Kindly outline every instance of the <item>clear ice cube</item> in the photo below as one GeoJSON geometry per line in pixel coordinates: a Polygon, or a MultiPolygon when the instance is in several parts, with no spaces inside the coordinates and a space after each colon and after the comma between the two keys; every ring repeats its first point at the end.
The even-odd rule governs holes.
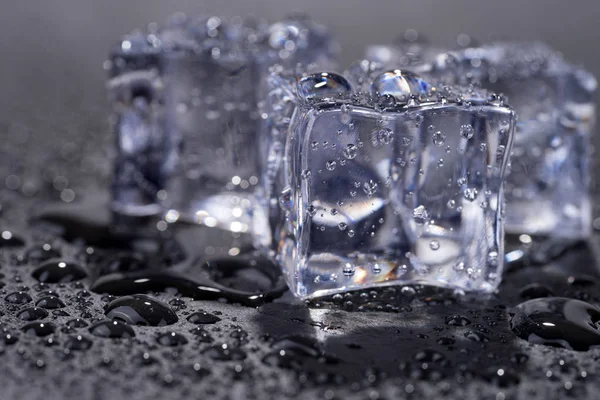
{"type": "MultiPolygon", "coordinates": [[[[416,69],[450,83],[481,86],[505,96],[518,115],[512,158],[505,189],[507,204],[505,225],[508,232],[577,239],[588,237],[591,231],[591,217],[589,161],[592,148],[591,137],[595,122],[594,97],[597,84],[595,78],[587,72],[570,64],[558,53],[540,43],[496,43],[444,53],[431,48],[416,69]]],[[[371,59],[384,64],[406,59],[405,52],[401,46],[383,46],[378,52],[370,51],[371,59]]]]}
{"type": "Polygon", "coordinates": [[[400,70],[380,71],[369,62],[360,62],[344,76],[333,73],[315,73],[296,78],[275,73],[271,80],[279,83],[280,92],[274,98],[273,127],[271,143],[273,168],[263,171],[263,186],[271,189],[259,194],[264,224],[271,224],[271,238],[260,237],[257,244],[269,251],[281,265],[289,285],[295,295],[306,298],[377,286],[413,283],[436,285],[467,291],[492,292],[500,282],[503,263],[502,185],[512,140],[514,117],[511,109],[497,102],[485,91],[461,89],[424,80],[413,73],[400,70]]]}
{"type": "Polygon", "coordinates": [[[258,103],[262,96],[260,83],[274,64],[293,70],[298,64],[327,66],[336,62],[337,46],[323,26],[304,18],[290,18],[270,25],[260,20],[233,18],[226,22],[216,17],[192,19],[176,14],[164,27],[150,24],[145,31],[137,31],[125,36],[111,53],[108,65],[110,77],[108,87],[114,110],[113,120],[117,146],[113,186],[113,211],[133,217],[163,214],[168,222],[180,220],[214,226],[237,232],[252,230],[253,191],[260,178],[260,157],[257,135],[260,118],[258,103]]]}

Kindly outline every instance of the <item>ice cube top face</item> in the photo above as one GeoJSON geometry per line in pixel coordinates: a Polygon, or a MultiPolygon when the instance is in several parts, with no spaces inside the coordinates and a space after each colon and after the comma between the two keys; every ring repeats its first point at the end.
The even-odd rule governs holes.
{"type": "Polygon", "coordinates": [[[429,84],[411,73],[396,70],[385,72],[370,80],[371,94],[357,93],[343,76],[332,74],[314,74],[301,79],[297,88],[298,105],[292,118],[286,142],[279,197],[282,214],[274,230],[274,246],[292,291],[299,297],[312,297],[376,286],[409,283],[420,283],[471,291],[492,292],[500,282],[503,255],[503,230],[501,220],[503,175],[511,145],[514,113],[508,107],[487,101],[488,93],[429,84]]]}
{"type": "Polygon", "coordinates": [[[117,155],[113,193],[113,210],[126,214],[147,215],[166,212],[169,220],[181,219],[240,232],[250,231],[254,187],[258,184],[260,165],[257,138],[259,115],[257,104],[260,99],[260,83],[270,67],[276,63],[291,68],[298,64],[333,63],[338,48],[323,26],[302,18],[284,20],[270,25],[260,20],[233,19],[224,21],[216,17],[197,19],[176,15],[162,28],[151,24],[146,31],[126,35],[112,52],[109,65],[111,98],[127,99],[118,104],[113,100],[117,155]],[[154,98],[145,100],[153,105],[142,115],[137,105],[147,92],[153,92],[154,98]],[[132,84],[140,73],[146,74],[145,87],[160,87],[161,91],[139,90],[140,84],[132,84]],[[123,144],[138,142],[135,152],[128,152],[123,144]]]}
{"type": "Polygon", "coordinates": [[[583,238],[590,234],[591,224],[591,212],[589,188],[589,160],[591,149],[591,135],[595,119],[593,97],[596,87],[596,80],[590,74],[567,63],[560,54],[539,43],[513,44],[498,44],[468,49],[439,56],[433,66],[433,74],[461,84],[474,83],[506,96],[518,115],[512,158],[505,188],[507,202],[506,225],[507,232],[547,235],[556,237],[583,238]]]}

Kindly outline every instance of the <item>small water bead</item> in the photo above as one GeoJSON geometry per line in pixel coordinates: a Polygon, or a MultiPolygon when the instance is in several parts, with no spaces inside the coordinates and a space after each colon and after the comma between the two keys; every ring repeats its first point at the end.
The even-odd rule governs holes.
{"type": "Polygon", "coordinates": [[[335,170],[337,164],[336,161],[332,160],[327,162],[326,161],[326,166],[327,170],[331,171],[335,170]]]}
{"type": "Polygon", "coordinates": [[[154,298],[147,295],[138,294],[134,295],[121,297],[109,303],[105,311],[107,317],[111,319],[119,319],[127,323],[134,325],[162,326],[176,323],[178,319],[174,311],[166,304],[154,298]]]}
{"type": "Polygon", "coordinates": [[[25,245],[25,240],[20,237],[12,232],[7,230],[0,232],[0,248],[12,248],[21,247],[25,245]]]}
{"type": "Polygon", "coordinates": [[[520,297],[527,300],[546,297],[553,297],[554,295],[551,289],[544,285],[537,283],[532,283],[525,286],[520,290],[520,297]]]}
{"type": "Polygon", "coordinates": [[[39,307],[47,309],[56,309],[63,308],[66,306],[64,302],[57,297],[55,296],[47,296],[40,299],[36,302],[36,306],[39,307]]]}
{"type": "Polygon", "coordinates": [[[416,223],[420,225],[425,224],[429,218],[428,213],[425,207],[421,205],[413,210],[413,218],[416,223]]]}
{"type": "Polygon", "coordinates": [[[100,321],[92,325],[89,329],[90,333],[98,337],[118,339],[123,339],[135,337],[135,333],[131,326],[123,322],[116,320],[103,320],[105,321],[100,321]]]}
{"type": "Polygon", "coordinates": [[[474,129],[472,125],[467,124],[460,126],[460,132],[461,136],[467,139],[471,139],[474,135],[474,129]]]}
{"type": "Polygon", "coordinates": [[[386,145],[391,143],[394,135],[393,131],[389,128],[380,128],[382,129],[377,129],[371,132],[371,143],[373,147],[377,147],[380,145],[386,145]]]}
{"type": "Polygon", "coordinates": [[[456,204],[455,200],[451,199],[452,200],[448,200],[447,204],[446,204],[449,209],[451,209],[455,208],[456,204]]]}
{"type": "Polygon", "coordinates": [[[482,333],[477,331],[470,330],[466,332],[465,331],[464,337],[470,340],[475,342],[486,343],[490,341],[490,340],[487,336],[482,333]]]}
{"type": "Polygon", "coordinates": [[[188,316],[187,319],[190,323],[197,324],[214,324],[218,322],[222,320],[218,317],[212,314],[210,314],[206,312],[198,311],[188,316]]]}
{"type": "Polygon", "coordinates": [[[57,261],[47,261],[35,270],[32,272],[32,277],[41,282],[48,283],[62,283],[75,281],[83,279],[87,276],[87,272],[79,265],[71,262],[57,261]]]}
{"type": "Polygon", "coordinates": [[[344,148],[343,153],[345,158],[346,157],[348,159],[353,159],[357,156],[358,150],[357,146],[353,144],[349,144],[344,148]]]}
{"type": "Polygon", "coordinates": [[[356,270],[355,266],[351,264],[347,264],[343,267],[342,272],[343,274],[348,277],[352,276],[355,274],[355,270],[356,270]]]}
{"type": "Polygon", "coordinates": [[[432,240],[430,243],[430,249],[434,251],[435,251],[439,250],[440,246],[440,244],[438,240],[432,240]]]}
{"type": "Polygon", "coordinates": [[[316,208],[313,204],[311,204],[307,206],[307,214],[311,217],[312,217],[316,214],[317,210],[317,206],[316,208]]]}
{"type": "Polygon", "coordinates": [[[464,194],[464,198],[469,201],[472,202],[477,198],[478,194],[478,190],[474,188],[466,188],[463,193],[464,194]]]}
{"type": "Polygon", "coordinates": [[[353,237],[355,234],[354,230],[350,229],[352,230],[349,230],[347,234],[349,237],[353,237]]]}
{"type": "Polygon", "coordinates": [[[78,336],[73,336],[68,339],[65,343],[65,348],[74,351],[81,351],[89,349],[93,343],[90,339],[86,337],[81,335],[76,335],[78,336]]]}
{"type": "Polygon", "coordinates": [[[15,343],[19,340],[18,336],[9,332],[3,332],[0,336],[0,341],[2,342],[6,345],[11,345],[15,343]]]}
{"type": "Polygon", "coordinates": [[[8,294],[5,298],[5,299],[8,303],[15,304],[24,304],[32,301],[32,297],[27,293],[22,291],[19,291],[8,294]]]}
{"type": "Polygon", "coordinates": [[[47,336],[55,332],[56,326],[49,322],[32,322],[25,325],[20,329],[26,334],[41,337],[47,336]]]}
{"type": "Polygon", "coordinates": [[[347,224],[343,222],[341,222],[338,224],[338,228],[341,230],[339,231],[343,231],[347,229],[347,224]]]}
{"type": "Polygon", "coordinates": [[[189,331],[191,334],[195,336],[196,342],[203,343],[212,343],[214,340],[210,335],[204,328],[198,326],[194,328],[189,331]]]}
{"type": "Polygon", "coordinates": [[[279,204],[281,209],[283,210],[287,210],[291,209],[292,205],[292,191],[290,187],[286,186],[282,191],[279,197],[279,204]]]}
{"type": "Polygon", "coordinates": [[[67,326],[73,328],[83,328],[88,326],[88,323],[84,320],[80,318],[76,318],[67,322],[67,326]]]}
{"type": "Polygon", "coordinates": [[[156,340],[160,344],[164,346],[172,347],[181,346],[187,344],[188,342],[187,338],[181,334],[173,331],[169,332],[166,332],[158,335],[156,340]]]}
{"type": "Polygon", "coordinates": [[[21,310],[17,315],[18,318],[24,321],[33,321],[43,319],[47,317],[49,313],[45,309],[37,307],[31,307],[21,310]]]}
{"type": "Polygon", "coordinates": [[[221,361],[240,361],[245,359],[247,355],[242,349],[235,347],[233,348],[226,344],[224,344],[211,346],[201,353],[207,356],[214,360],[221,361]]]}
{"type": "Polygon", "coordinates": [[[301,178],[304,179],[308,179],[311,175],[311,171],[307,169],[306,169],[301,172],[301,178]]]}
{"type": "Polygon", "coordinates": [[[388,71],[381,74],[373,80],[371,87],[371,92],[373,96],[391,96],[397,101],[406,102],[411,95],[419,95],[426,94],[429,89],[429,85],[421,78],[412,72],[395,69],[397,70],[388,71]]]}
{"type": "Polygon", "coordinates": [[[450,326],[466,326],[471,324],[471,322],[466,316],[460,315],[453,315],[445,318],[445,323],[450,326]]]}
{"type": "Polygon", "coordinates": [[[488,253],[487,257],[487,261],[491,266],[495,266],[498,265],[499,259],[499,255],[497,251],[496,250],[492,250],[488,253]]]}
{"type": "Polygon", "coordinates": [[[368,195],[369,197],[373,196],[376,192],[378,187],[378,184],[372,180],[368,180],[370,181],[364,183],[363,185],[363,189],[364,193],[368,195]]]}
{"type": "Polygon", "coordinates": [[[442,146],[445,143],[446,137],[447,136],[440,131],[436,132],[432,135],[432,138],[434,145],[438,146],[442,146]]]}
{"type": "Polygon", "coordinates": [[[600,308],[579,300],[556,297],[546,297],[527,301],[518,305],[511,312],[510,328],[518,336],[532,343],[558,346],[573,350],[584,351],[589,350],[592,346],[600,346],[600,308]]]}
{"type": "Polygon", "coordinates": [[[322,72],[309,75],[301,79],[298,84],[298,94],[306,100],[334,98],[338,98],[342,95],[349,94],[352,89],[350,84],[343,76],[333,73],[322,72]]]}

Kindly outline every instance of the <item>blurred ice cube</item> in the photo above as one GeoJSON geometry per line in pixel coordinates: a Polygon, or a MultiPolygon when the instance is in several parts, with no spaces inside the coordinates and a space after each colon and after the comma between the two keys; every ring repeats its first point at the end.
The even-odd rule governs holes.
{"type": "Polygon", "coordinates": [[[165,214],[169,223],[180,219],[239,232],[252,230],[253,193],[260,176],[260,161],[257,134],[260,117],[257,104],[261,98],[261,82],[272,65],[280,65],[293,70],[297,64],[334,64],[338,47],[323,26],[305,18],[290,18],[270,25],[260,20],[235,18],[225,21],[217,17],[190,19],[179,13],[161,28],[152,23],[146,30],[127,34],[112,51],[108,65],[110,76],[108,86],[114,110],[114,131],[117,138],[117,151],[113,187],[113,211],[127,215],[146,215],[165,214]]]}

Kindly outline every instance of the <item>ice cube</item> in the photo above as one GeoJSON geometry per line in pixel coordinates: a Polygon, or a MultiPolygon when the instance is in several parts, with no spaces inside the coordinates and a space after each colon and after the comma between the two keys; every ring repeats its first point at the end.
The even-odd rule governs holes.
{"type": "MultiPolygon", "coordinates": [[[[447,52],[432,47],[416,69],[425,76],[430,76],[455,84],[481,86],[497,93],[502,93],[518,115],[512,158],[506,182],[506,232],[580,239],[589,236],[591,231],[591,218],[589,164],[591,149],[591,139],[595,118],[593,97],[597,86],[595,78],[587,72],[568,63],[560,54],[541,43],[496,43],[447,52]]],[[[389,50],[371,51],[371,59],[385,65],[404,60],[406,51],[401,46],[388,46],[389,50]],[[381,54],[391,54],[387,59],[381,54]]]]}
{"type": "Polygon", "coordinates": [[[109,64],[109,89],[114,110],[114,131],[117,138],[117,151],[113,188],[113,211],[127,215],[147,215],[164,214],[168,223],[183,220],[226,229],[236,232],[246,232],[252,229],[253,192],[259,180],[261,163],[257,135],[260,118],[258,103],[262,96],[260,84],[271,66],[280,65],[292,71],[297,64],[326,66],[336,62],[337,45],[323,26],[305,18],[290,18],[270,25],[260,20],[233,18],[227,22],[216,17],[191,19],[181,15],[177,15],[161,28],[151,23],[147,30],[126,35],[112,51],[109,64]]]}
{"type": "Polygon", "coordinates": [[[503,263],[502,185],[512,139],[514,117],[511,109],[490,99],[491,94],[483,90],[463,89],[424,79],[408,71],[397,69],[376,73],[364,63],[357,63],[366,67],[360,80],[356,69],[352,78],[332,73],[313,73],[294,79],[276,72],[271,78],[273,82],[283,82],[279,110],[287,110],[273,123],[282,127],[276,131],[280,166],[263,172],[263,183],[271,182],[271,194],[260,202],[265,208],[262,214],[271,216],[271,242],[266,238],[259,244],[281,264],[293,294],[305,298],[376,286],[421,283],[469,291],[492,292],[500,282],[503,263]],[[371,86],[371,93],[359,92],[350,81],[362,81],[361,87],[371,86]]]}

